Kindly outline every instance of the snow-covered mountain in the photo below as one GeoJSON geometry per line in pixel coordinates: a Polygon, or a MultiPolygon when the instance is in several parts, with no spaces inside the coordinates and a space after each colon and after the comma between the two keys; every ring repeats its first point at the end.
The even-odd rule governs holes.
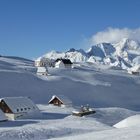
{"type": "Polygon", "coordinates": [[[99,43],[101,44],[94,45],[86,51],[82,50],[83,49],[77,50],[73,48],[66,52],[62,52],[52,51],[42,56],[43,57],[55,60],[55,59],[60,58],[64,58],[69,59],[73,62],[89,62],[94,63],[101,64],[118,67],[123,69],[127,69],[136,65],[139,65],[140,63],[140,44],[136,41],[127,38],[123,38],[121,41],[115,44],[107,43],[99,43]]]}
{"type": "Polygon", "coordinates": [[[72,48],[70,50],[66,52],[62,52],[52,51],[48,53],[43,56],[44,57],[52,59],[54,59],[54,60],[58,58],[64,58],[69,59],[73,62],[83,62],[87,61],[88,57],[88,55],[83,51],[85,50],[79,49],[81,50],[76,50],[72,48]]]}

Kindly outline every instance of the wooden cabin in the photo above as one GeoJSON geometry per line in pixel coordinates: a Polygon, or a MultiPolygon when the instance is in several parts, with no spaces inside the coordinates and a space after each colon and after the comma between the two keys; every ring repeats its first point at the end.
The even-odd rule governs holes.
{"type": "Polygon", "coordinates": [[[23,116],[25,116],[32,113],[36,112],[40,112],[39,111],[38,107],[34,104],[32,100],[27,97],[4,97],[6,98],[1,98],[0,101],[0,108],[5,114],[8,118],[10,120],[14,120],[23,116]]]}
{"type": "Polygon", "coordinates": [[[57,59],[55,62],[55,67],[58,68],[72,68],[72,64],[74,64],[69,60],[71,59],[57,59]]]}
{"type": "Polygon", "coordinates": [[[68,106],[66,107],[71,106],[72,106],[72,102],[66,97],[63,95],[58,95],[60,96],[53,95],[51,99],[48,103],[52,105],[61,107],[62,106],[68,106]]]}

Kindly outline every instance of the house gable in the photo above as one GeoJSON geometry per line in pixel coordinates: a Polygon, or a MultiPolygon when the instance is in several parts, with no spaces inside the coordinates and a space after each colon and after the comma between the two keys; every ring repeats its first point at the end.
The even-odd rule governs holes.
{"type": "Polygon", "coordinates": [[[55,97],[48,103],[50,104],[57,105],[58,106],[62,106],[60,105],[64,104],[59,98],[55,97]]]}
{"type": "Polygon", "coordinates": [[[72,104],[72,103],[68,98],[63,95],[58,95],[60,96],[53,95],[51,99],[51,100],[47,103],[52,104],[60,106],[63,105],[67,106],[71,106],[72,104]]]}
{"type": "Polygon", "coordinates": [[[6,101],[2,100],[0,102],[0,109],[5,113],[13,113],[11,109],[9,107],[5,102],[6,101]]]}

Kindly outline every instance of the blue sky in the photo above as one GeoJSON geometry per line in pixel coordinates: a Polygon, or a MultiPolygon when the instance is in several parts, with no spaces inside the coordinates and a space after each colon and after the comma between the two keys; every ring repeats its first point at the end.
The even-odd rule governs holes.
{"type": "Polygon", "coordinates": [[[135,29],[140,27],[140,18],[139,14],[140,12],[140,0],[0,0],[0,55],[12,55],[24,57],[33,59],[51,50],[64,51],[68,50],[70,48],[89,48],[87,41],[89,38],[98,32],[107,29],[108,27],[117,28],[122,28],[135,29]]]}

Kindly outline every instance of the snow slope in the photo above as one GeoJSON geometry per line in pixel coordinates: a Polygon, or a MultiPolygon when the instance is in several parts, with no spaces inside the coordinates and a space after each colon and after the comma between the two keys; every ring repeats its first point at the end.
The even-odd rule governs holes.
{"type": "Polygon", "coordinates": [[[90,139],[95,140],[139,140],[140,138],[140,131],[139,133],[140,128],[138,125],[137,127],[124,129],[115,129],[100,131],[96,132],[92,132],[84,134],[76,135],[67,137],[53,138],[49,140],[92,140],[90,139]]]}
{"type": "MultiPolygon", "coordinates": [[[[112,126],[112,125],[105,124],[105,122],[111,120],[106,115],[102,116],[102,120],[104,120],[104,123],[98,120],[97,121],[97,116],[91,115],[90,115],[86,117],[76,117],[71,115],[71,110],[73,110],[73,108],[62,108],[56,107],[49,105],[50,106],[42,105],[38,105],[39,109],[41,110],[42,116],[39,117],[35,119],[20,120],[5,122],[0,123],[0,139],[3,140],[36,140],[57,138],[62,137],[59,139],[66,139],[64,140],[70,139],[85,138],[83,137],[87,136],[92,139],[91,134],[95,137],[96,136],[93,135],[97,133],[96,138],[100,134],[101,137],[102,133],[110,132],[110,134],[113,130],[113,133],[119,131],[113,127],[112,126]]],[[[107,114],[113,117],[115,121],[119,121],[118,117],[116,117],[116,114],[114,110],[118,110],[122,115],[120,116],[125,116],[127,117],[136,113],[131,111],[119,108],[109,108],[103,109],[97,109],[97,113],[101,115],[106,112],[106,114],[107,114]]],[[[109,136],[108,134],[106,137],[109,136]]]]}
{"type": "Polygon", "coordinates": [[[13,57],[0,57],[0,97],[13,96],[29,96],[38,106],[41,112],[41,115],[34,118],[12,121],[4,122],[0,122],[0,140],[25,140],[58,139],[76,139],[74,140],[83,139],[102,139],[106,140],[111,139],[120,140],[127,139],[140,139],[139,125],[136,125],[132,128],[127,128],[117,129],[112,126],[124,119],[133,115],[139,114],[140,109],[140,105],[139,103],[140,97],[139,93],[140,89],[140,77],[131,75],[122,70],[116,70],[109,67],[103,65],[99,65],[88,63],[80,63],[74,64],[74,68],[69,70],[65,69],[61,69],[49,68],[50,75],[46,77],[42,76],[37,76],[35,73],[36,69],[34,66],[34,62],[29,60],[13,57]],[[48,105],[48,101],[51,99],[52,95],[64,95],[70,99],[73,103],[73,107],[68,108],[62,107],[61,108],[48,105]],[[71,115],[72,111],[78,108],[82,105],[87,105],[85,104],[89,104],[92,108],[96,110],[96,114],[94,114],[80,118],[71,115]]]}
{"type": "Polygon", "coordinates": [[[118,128],[122,128],[129,127],[136,126],[140,125],[140,115],[135,115],[130,117],[129,117],[125,119],[114,125],[114,127],[118,128]]]}
{"type": "Polygon", "coordinates": [[[126,108],[134,110],[139,110],[140,106],[139,102],[140,98],[139,92],[140,88],[140,80],[139,76],[134,76],[130,75],[123,71],[110,69],[104,69],[104,67],[100,67],[85,63],[81,65],[77,66],[73,69],[65,70],[67,69],[60,69],[50,68],[49,71],[50,75],[46,77],[40,77],[35,74],[34,69],[33,62],[29,61],[25,62],[24,60],[10,58],[6,58],[0,57],[0,92],[1,90],[0,97],[11,96],[28,96],[36,102],[34,103],[43,104],[47,104],[50,99],[53,95],[64,95],[68,97],[72,101],[74,106],[80,106],[85,104],[89,104],[93,107],[119,107],[126,108]],[[126,102],[123,102],[125,98],[126,102]]]}

